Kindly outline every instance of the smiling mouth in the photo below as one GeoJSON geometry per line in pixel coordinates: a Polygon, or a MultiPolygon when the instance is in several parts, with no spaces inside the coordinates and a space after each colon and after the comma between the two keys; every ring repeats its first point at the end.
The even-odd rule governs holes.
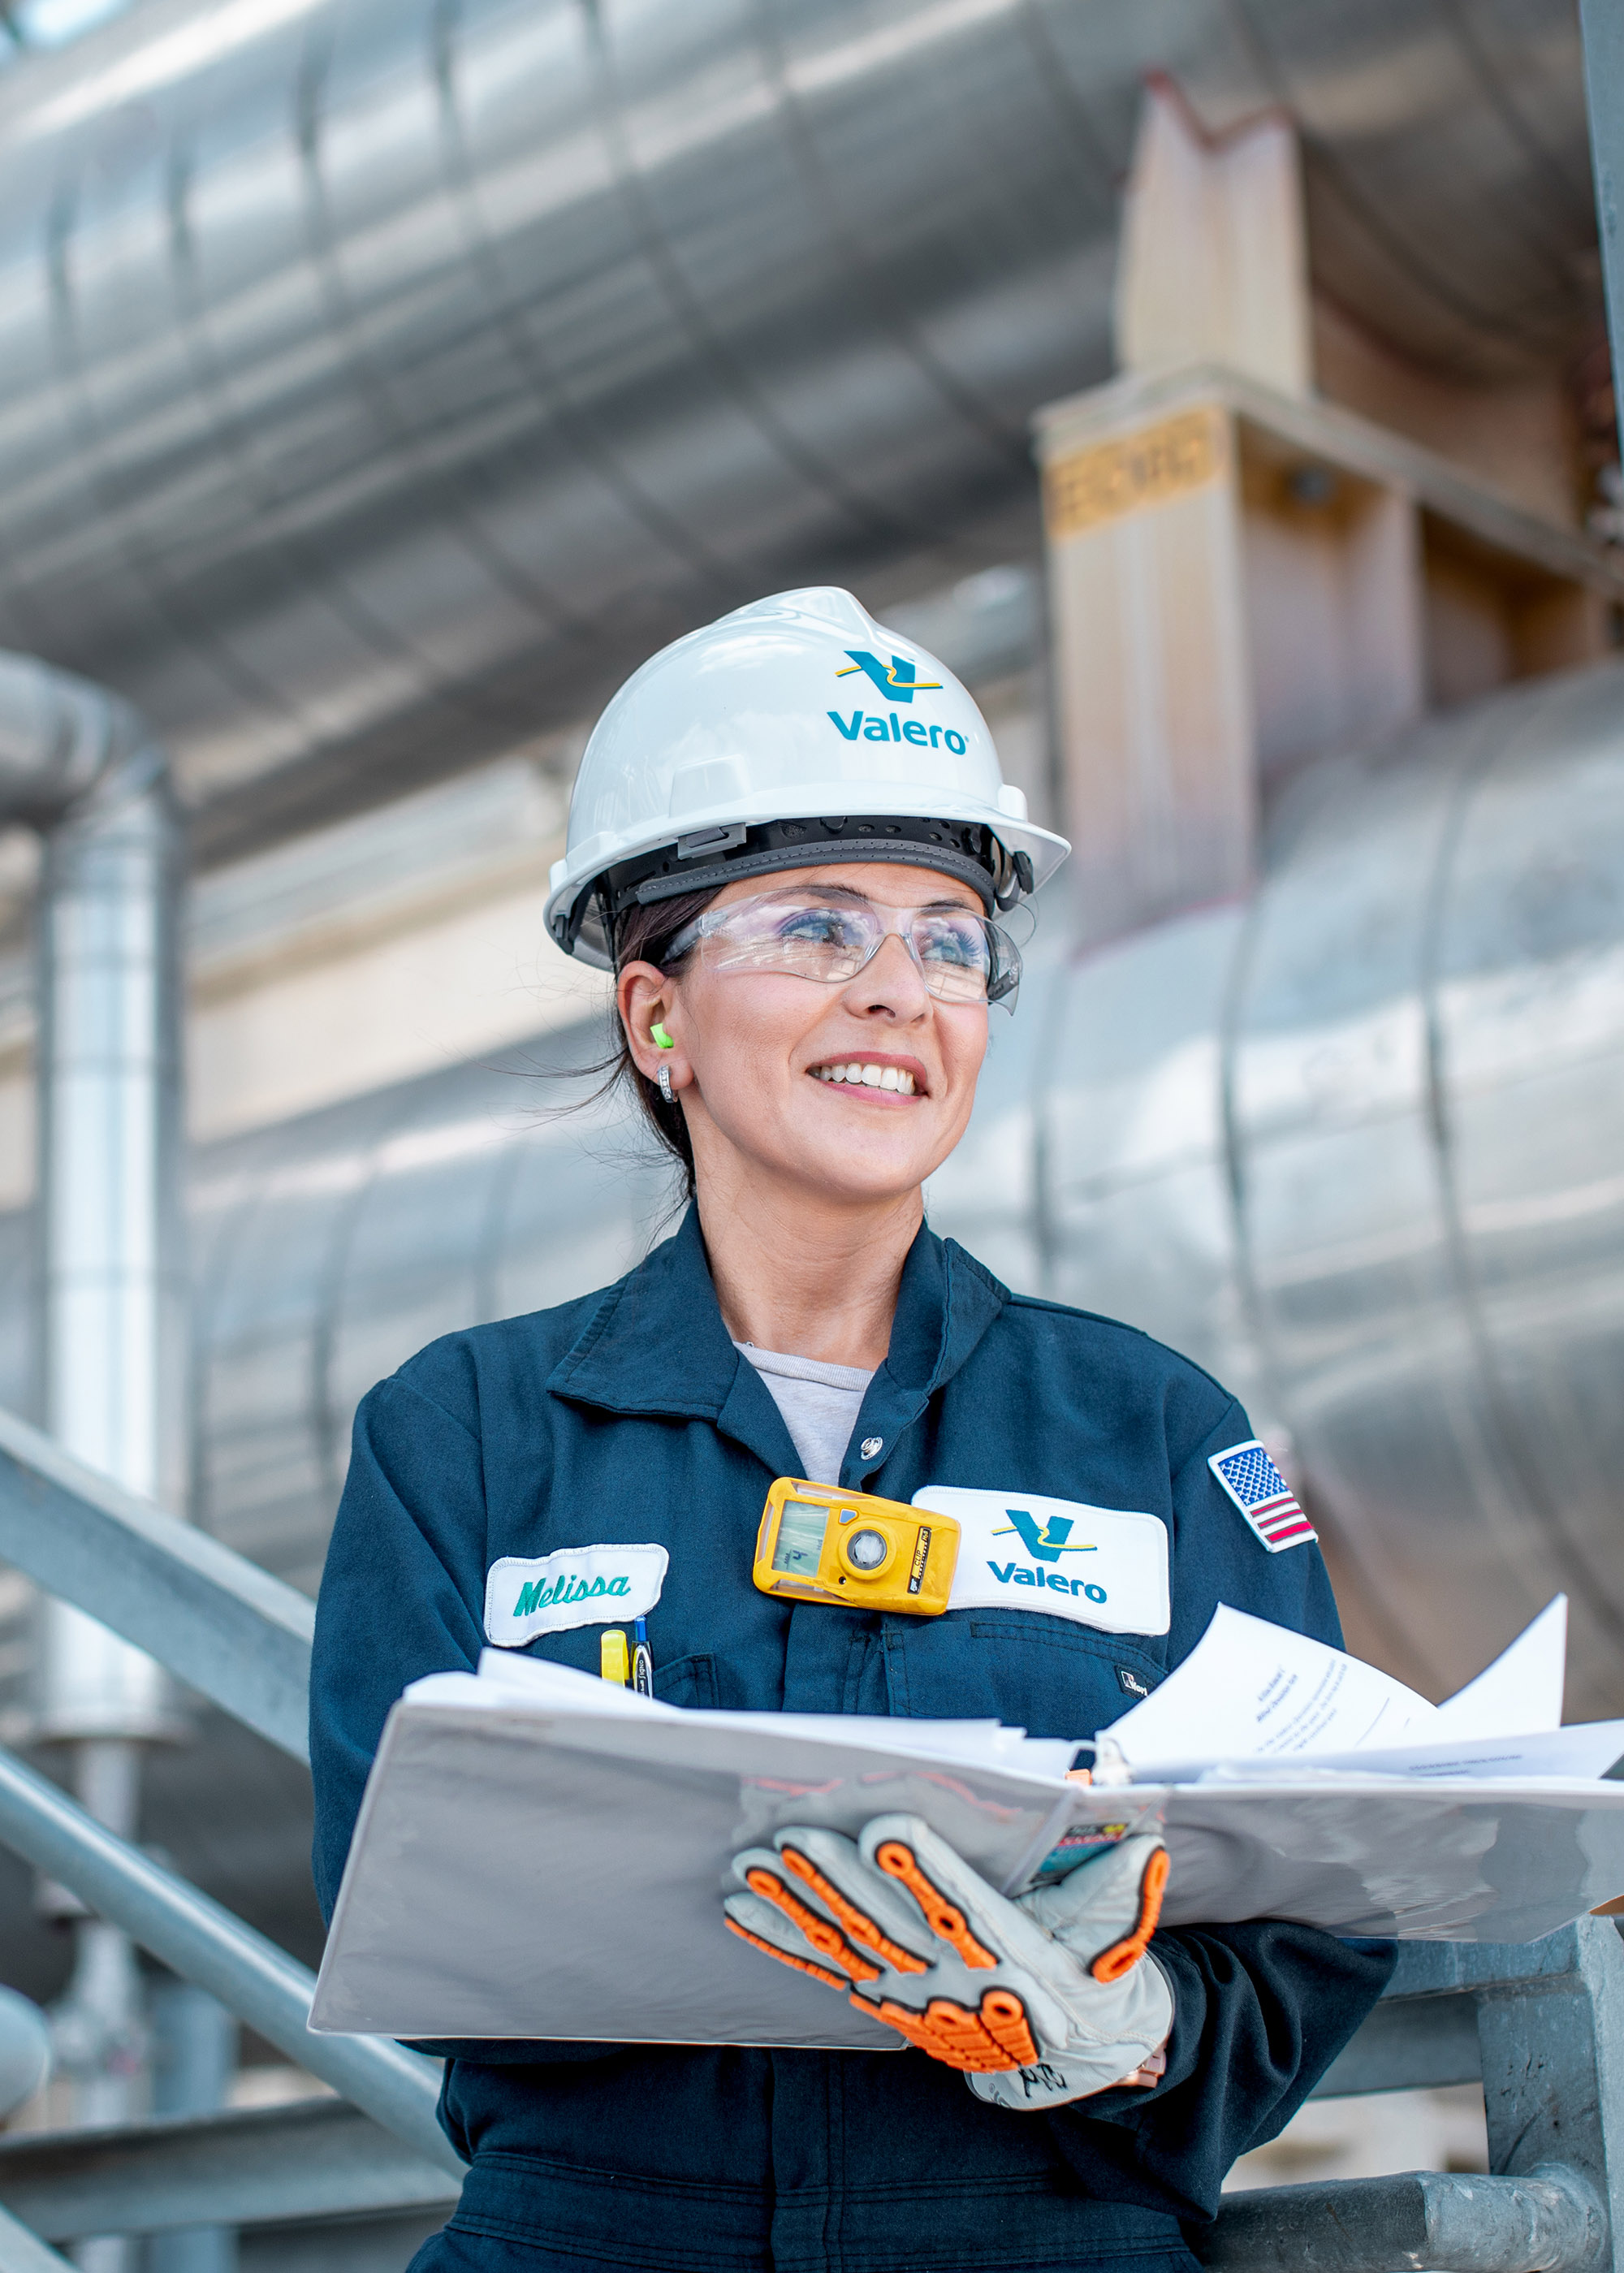
{"type": "Polygon", "coordinates": [[[862,1087],[911,1097],[917,1091],[914,1075],[894,1065],[884,1065],[861,1061],[848,1061],[820,1065],[809,1069],[812,1077],[822,1082],[862,1087]]]}

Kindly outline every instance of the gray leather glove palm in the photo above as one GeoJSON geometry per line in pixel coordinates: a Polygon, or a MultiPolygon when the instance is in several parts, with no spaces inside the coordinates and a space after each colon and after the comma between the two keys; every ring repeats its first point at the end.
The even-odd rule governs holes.
{"type": "Polygon", "coordinates": [[[1159,1913],[1168,1864],[1164,1846],[1150,1835],[1125,1840],[1052,1886],[1011,1901],[999,1894],[919,1818],[895,1814],[873,1819],[857,1841],[819,1827],[789,1827],[733,1859],[742,1889],[724,1901],[730,1927],[767,1954],[848,1993],[853,2004],[897,2029],[931,2056],[962,2070],[978,2098],[1018,2110],[1057,2105],[1124,2082],[1157,2053],[1171,2029],[1173,2001],[1164,1976],[1145,1948],[1159,1913]]]}

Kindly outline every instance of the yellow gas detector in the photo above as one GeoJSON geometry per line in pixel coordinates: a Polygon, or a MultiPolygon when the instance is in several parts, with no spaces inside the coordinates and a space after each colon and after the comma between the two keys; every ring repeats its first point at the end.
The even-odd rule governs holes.
{"type": "Polygon", "coordinates": [[[760,1526],[752,1573],[755,1587],[769,1595],[919,1616],[937,1616],[946,1611],[960,1544],[960,1526],[954,1519],[879,1497],[781,1476],[770,1487],[760,1526]]]}

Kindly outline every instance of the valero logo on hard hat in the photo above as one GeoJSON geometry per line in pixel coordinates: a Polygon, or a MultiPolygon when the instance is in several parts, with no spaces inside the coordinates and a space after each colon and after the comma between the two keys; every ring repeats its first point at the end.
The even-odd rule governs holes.
{"type": "Polygon", "coordinates": [[[970,695],[946,664],[873,619],[849,591],[822,586],[770,595],[674,641],[635,671],[603,711],[583,754],[572,795],[566,851],[550,873],[545,922],[561,949],[610,970],[617,937],[629,911],[750,877],[863,859],[890,861],[954,876],[973,886],[989,911],[1007,911],[1034,892],[1067,853],[1066,841],[1031,821],[1021,788],[1004,783],[993,740],[970,695]],[[827,707],[856,699],[863,709],[827,707]]]}
{"type": "MultiPolygon", "coordinates": [[[[849,722],[833,709],[827,714],[846,740],[905,741],[929,747],[945,746],[956,756],[966,754],[966,737],[956,729],[932,725],[928,729],[918,720],[902,721],[895,710],[880,716],[858,710],[852,712],[849,722]]],[[[870,650],[846,649],[851,663],[835,671],[836,678],[863,673],[893,702],[910,702],[916,692],[942,691],[943,682],[923,681],[917,677],[917,666],[903,656],[893,654],[888,666],[870,650]]]]}
{"type": "Polygon", "coordinates": [[[888,666],[870,651],[848,649],[850,664],[836,671],[837,678],[853,675],[861,671],[890,699],[910,703],[915,692],[941,691],[943,682],[923,682],[917,678],[917,666],[904,656],[894,654],[888,666]]]}

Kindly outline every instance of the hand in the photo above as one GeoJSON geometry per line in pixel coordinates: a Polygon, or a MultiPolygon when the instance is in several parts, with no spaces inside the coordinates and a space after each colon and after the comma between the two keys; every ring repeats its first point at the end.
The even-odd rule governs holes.
{"type": "Polygon", "coordinates": [[[1012,1901],[1001,1896],[917,1817],[888,1814],[871,1820],[857,1841],[819,1827],[790,1827],[776,1833],[773,1848],[752,1848],[734,1857],[734,1871],[745,1890],[725,1898],[729,1927],[769,1955],[848,1993],[854,2006],[894,2027],[928,2055],[964,2072],[972,2091],[988,2103],[1023,2109],[1057,2105],[1126,2082],[1155,2083],[1172,2018],[1171,1992],[1146,1946],[1158,1917],[1168,1869],[1165,1847],[1148,1834],[1124,1840],[1055,1885],[1012,1901]]]}

